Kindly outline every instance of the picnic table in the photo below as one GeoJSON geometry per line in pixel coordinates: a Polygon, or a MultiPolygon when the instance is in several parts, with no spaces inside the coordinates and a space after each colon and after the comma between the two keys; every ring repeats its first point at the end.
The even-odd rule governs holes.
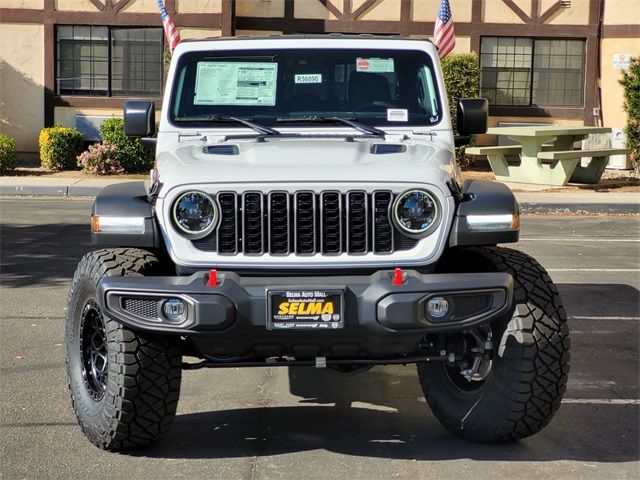
{"type": "Polygon", "coordinates": [[[606,127],[566,126],[549,125],[545,126],[495,127],[487,130],[486,134],[506,136],[519,145],[488,147],[468,147],[465,152],[472,155],[486,155],[497,180],[504,182],[514,182],[553,185],[565,185],[569,183],[580,183],[597,184],[608,163],[610,155],[624,154],[629,153],[627,149],[602,148],[583,150],[574,150],[573,145],[576,141],[585,139],[590,134],[610,133],[611,129],[606,127]],[[520,165],[509,165],[505,156],[520,156],[520,165]],[[585,167],[580,164],[583,157],[592,158],[585,167]]]}

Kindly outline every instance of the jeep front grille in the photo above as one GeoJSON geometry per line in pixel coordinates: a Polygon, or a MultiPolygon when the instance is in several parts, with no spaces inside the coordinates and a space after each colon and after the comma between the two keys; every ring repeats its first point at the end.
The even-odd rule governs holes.
{"type": "Polygon", "coordinates": [[[203,251],[216,251],[221,254],[269,255],[338,255],[344,253],[356,255],[369,253],[384,254],[413,248],[418,242],[398,233],[392,226],[389,216],[390,206],[394,197],[392,191],[382,190],[371,192],[354,190],[343,193],[331,189],[319,193],[301,190],[293,193],[279,191],[265,192],[246,192],[240,195],[233,192],[218,192],[217,199],[220,209],[220,223],[216,231],[204,238],[192,241],[195,247],[203,251]]]}

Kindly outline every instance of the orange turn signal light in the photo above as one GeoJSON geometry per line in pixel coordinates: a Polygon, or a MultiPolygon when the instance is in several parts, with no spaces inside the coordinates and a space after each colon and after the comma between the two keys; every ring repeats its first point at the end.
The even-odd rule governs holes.
{"type": "Polygon", "coordinates": [[[519,229],[520,225],[520,219],[519,210],[515,210],[517,211],[513,213],[512,220],[511,229],[514,230],[519,229]]]}

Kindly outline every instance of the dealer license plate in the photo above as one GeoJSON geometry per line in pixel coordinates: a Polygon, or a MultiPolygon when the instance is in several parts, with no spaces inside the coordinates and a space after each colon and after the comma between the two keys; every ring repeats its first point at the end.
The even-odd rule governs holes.
{"type": "Polygon", "coordinates": [[[336,329],[344,327],[343,296],[343,291],[337,290],[288,290],[286,291],[268,291],[267,322],[267,328],[271,330],[306,330],[336,329]]]}

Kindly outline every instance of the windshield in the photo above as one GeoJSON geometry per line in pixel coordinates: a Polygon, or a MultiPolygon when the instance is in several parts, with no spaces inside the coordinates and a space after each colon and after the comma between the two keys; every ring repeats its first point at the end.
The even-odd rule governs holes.
{"type": "Polygon", "coordinates": [[[418,125],[433,125],[439,123],[442,109],[431,59],[425,52],[408,50],[335,49],[269,49],[271,50],[190,52],[180,58],[171,96],[170,121],[177,125],[197,126],[199,117],[205,126],[207,116],[231,116],[254,121],[264,125],[286,126],[288,118],[297,125],[307,117],[311,123],[314,116],[345,118],[370,125],[389,126],[418,125]]]}

